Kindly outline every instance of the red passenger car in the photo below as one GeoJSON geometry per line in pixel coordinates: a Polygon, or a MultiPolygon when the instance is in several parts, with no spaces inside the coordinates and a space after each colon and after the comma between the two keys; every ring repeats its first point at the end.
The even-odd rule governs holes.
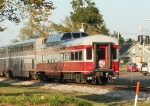
{"type": "Polygon", "coordinates": [[[110,81],[114,80],[119,73],[118,50],[119,47],[117,39],[113,37],[99,34],[90,36],[87,34],[83,32],[67,32],[69,33],[56,34],[49,37],[44,45],[40,47],[39,48],[36,52],[37,59],[36,70],[39,75],[40,79],[50,78],[54,79],[57,78],[60,80],[74,80],[78,83],[90,83],[105,84],[109,82],[110,81]]]}

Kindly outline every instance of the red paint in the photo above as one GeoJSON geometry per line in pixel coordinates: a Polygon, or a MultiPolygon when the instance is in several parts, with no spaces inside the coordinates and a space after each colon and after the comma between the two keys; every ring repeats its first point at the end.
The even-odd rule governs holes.
{"type": "MultiPolygon", "coordinates": [[[[48,74],[53,74],[53,75],[59,72],[68,72],[66,71],[71,72],[82,72],[84,74],[88,74],[93,71],[94,67],[94,66],[93,62],[75,62],[71,61],[73,62],[64,62],[55,64],[47,63],[38,63],[36,67],[38,69],[36,70],[43,71],[44,71],[48,74]]],[[[113,62],[112,65],[113,66],[112,71],[118,70],[117,71],[120,69],[116,66],[120,66],[117,64],[120,62],[113,62]]],[[[119,75],[119,72],[118,73],[119,75]]]]}
{"type": "Polygon", "coordinates": [[[137,82],[136,91],[136,95],[138,95],[139,94],[140,82],[137,82]]]}
{"type": "Polygon", "coordinates": [[[113,64],[113,70],[117,76],[118,74],[119,76],[119,62],[117,61],[115,61],[111,64],[113,64]]]}
{"type": "Polygon", "coordinates": [[[73,71],[71,72],[78,71],[88,71],[86,70],[91,71],[93,71],[93,66],[94,66],[92,62],[63,62],[61,63],[54,64],[48,63],[38,63],[36,67],[38,71],[39,70],[48,70],[63,71],[73,71]]]}
{"type": "Polygon", "coordinates": [[[113,45],[114,48],[119,49],[119,45],[113,45]]]}

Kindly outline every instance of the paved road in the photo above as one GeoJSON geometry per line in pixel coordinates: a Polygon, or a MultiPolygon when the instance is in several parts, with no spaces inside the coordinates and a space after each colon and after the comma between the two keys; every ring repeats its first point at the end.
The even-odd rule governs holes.
{"type": "Polygon", "coordinates": [[[150,82],[150,74],[145,76],[141,73],[139,72],[131,72],[133,73],[125,71],[120,71],[119,79],[125,79],[130,80],[132,75],[132,79],[135,80],[149,80],[150,82]]]}

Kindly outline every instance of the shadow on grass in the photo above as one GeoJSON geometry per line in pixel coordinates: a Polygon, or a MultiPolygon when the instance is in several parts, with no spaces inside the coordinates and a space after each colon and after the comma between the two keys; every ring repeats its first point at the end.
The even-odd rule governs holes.
{"type": "Polygon", "coordinates": [[[1,83],[0,81],[0,87],[12,87],[12,85],[8,83],[1,83]]]}
{"type": "Polygon", "coordinates": [[[92,95],[88,95],[76,96],[79,98],[91,101],[96,102],[103,103],[114,102],[118,102],[118,101],[123,99],[116,97],[114,97],[114,98],[103,95],[91,94],[92,95]]]}
{"type": "Polygon", "coordinates": [[[79,98],[93,102],[93,104],[96,104],[92,106],[133,106],[134,104],[134,100],[125,100],[118,97],[112,97],[103,95],[91,94],[92,95],[87,95],[77,96],[77,98],[79,98]]]}
{"type": "Polygon", "coordinates": [[[140,86],[146,86],[146,87],[150,86],[150,82],[147,80],[136,79],[136,80],[134,79],[130,80],[132,79],[127,79],[123,78],[125,79],[122,78],[121,79],[117,79],[113,82],[110,82],[109,85],[125,85],[132,86],[136,86],[137,82],[140,82],[140,86]]]}

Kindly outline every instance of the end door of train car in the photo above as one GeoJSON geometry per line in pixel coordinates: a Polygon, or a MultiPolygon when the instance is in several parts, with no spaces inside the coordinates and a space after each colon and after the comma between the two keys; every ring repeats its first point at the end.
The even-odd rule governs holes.
{"type": "Polygon", "coordinates": [[[102,44],[98,43],[100,44],[94,44],[94,68],[97,69],[97,68],[100,69],[104,69],[102,70],[106,69],[110,69],[111,67],[111,44],[102,44]]]}
{"type": "Polygon", "coordinates": [[[112,80],[116,78],[115,71],[118,70],[119,70],[118,61],[118,53],[116,48],[113,43],[108,43],[108,42],[106,43],[93,43],[93,51],[94,65],[94,69],[96,80],[97,83],[101,83],[105,84],[106,83],[110,80],[112,80]]]}

